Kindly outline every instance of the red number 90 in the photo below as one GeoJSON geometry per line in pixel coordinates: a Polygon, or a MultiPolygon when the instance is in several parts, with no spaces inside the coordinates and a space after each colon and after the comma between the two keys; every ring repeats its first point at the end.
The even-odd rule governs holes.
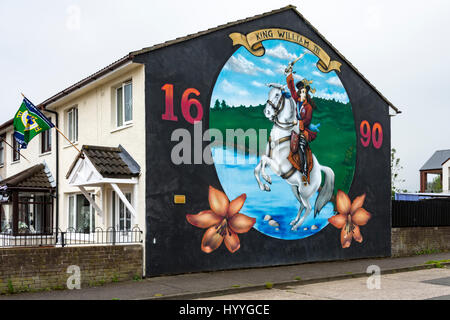
{"type": "Polygon", "coordinates": [[[368,121],[365,120],[361,122],[360,127],[360,132],[361,136],[360,140],[362,144],[364,147],[368,147],[371,141],[373,142],[373,146],[377,149],[380,149],[382,145],[383,139],[383,132],[381,124],[377,122],[374,124],[372,130],[370,125],[368,121]]]}

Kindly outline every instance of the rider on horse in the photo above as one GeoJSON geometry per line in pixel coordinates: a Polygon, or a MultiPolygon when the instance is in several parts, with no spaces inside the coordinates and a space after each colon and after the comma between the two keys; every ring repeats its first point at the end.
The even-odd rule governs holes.
{"type": "Polygon", "coordinates": [[[317,133],[311,130],[310,127],[313,111],[316,107],[314,102],[309,95],[310,90],[313,94],[316,91],[310,87],[311,81],[304,79],[300,81],[294,86],[294,81],[292,71],[293,62],[292,62],[286,70],[287,78],[287,84],[290,91],[291,95],[297,104],[297,118],[299,121],[299,130],[300,134],[299,141],[300,156],[302,165],[301,172],[304,176],[308,176],[308,167],[306,153],[310,143],[317,137],[317,133]],[[297,91],[294,89],[297,88],[297,91]]]}

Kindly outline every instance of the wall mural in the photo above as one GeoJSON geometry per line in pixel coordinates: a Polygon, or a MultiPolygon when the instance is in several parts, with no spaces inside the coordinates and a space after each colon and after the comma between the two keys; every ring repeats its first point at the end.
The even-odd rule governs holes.
{"type": "Polygon", "coordinates": [[[136,57],[134,61],[146,64],[147,169],[146,185],[147,227],[147,273],[151,275],[304,262],[390,255],[390,176],[389,167],[390,145],[388,106],[372,88],[352,69],[291,9],[276,15],[271,15],[149,52],[136,57]],[[178,194],[185,202],[173,203],[178,194]]]}
{"type": "Polygon", "coordinates": [[[324,74],[318,67],[319,58],[306,48],[298,44],[282,40],[268,40],[263,42],[265,54],[257,57],[243,46],[230,57],[220,73],[214,88],[211,101],[209,127],[220,129],[226,137],[226,130],[241,130],[249,136],[254,133],[256,138],[253,144],[239,145],[235,142],[213,148],[213,157],[218,176],[226,194],[234,198],[245,192],[247,199],[242,209],[247,215],[256,219],[255,229],[271,237],[288,240],[300,239],[314,235],[328,225],[328,219],[334,215],[334,196],[339,188],[347,193],[353,178],[356,150],[356,136],[352,110],[346,91],[336,74],[337,69],[324,74]],[[292,131],[303,136],[290,138],[292,131]],[[296,159],[292,159],[292,149],[296,150],[296,159]],[[302,101],[300,90],[306,91],[302,101]],[[306,169],[302,165],[303,152],[306,169]]]}

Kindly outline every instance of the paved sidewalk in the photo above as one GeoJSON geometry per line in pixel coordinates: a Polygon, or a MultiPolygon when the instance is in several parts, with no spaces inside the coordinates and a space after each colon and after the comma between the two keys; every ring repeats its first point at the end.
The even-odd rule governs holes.
{"type": "Polygon", "coordinates": [[[397,258],[364,259],[345,261],[311,263],[296,265],[223,271],[156,277],[142,280],[108,284],[100,287],[92,287],[79,290],[68,290],[8,295],[0,296],[0,300],[12,299],[75,300],[84,299],[91,300],[107,300],[118,299],[122,300],[135,299],[189,299],[257,290],[265,288],[266,283],[271,283],[275,287],[281,287],[292,284],[307,284],[356,277],[369,276],[366,272],[368,266],[377,264],[381,269],[381,274],[386,274],[405,271],[417,270],[435,267],[425,263],[432,260],[437,261],[450,259],[450,252],[397,258]]]}

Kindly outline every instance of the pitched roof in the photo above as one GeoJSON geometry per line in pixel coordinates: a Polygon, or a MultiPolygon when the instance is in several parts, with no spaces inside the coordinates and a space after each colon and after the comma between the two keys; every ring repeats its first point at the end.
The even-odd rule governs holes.
{"type": "MultiPolygon", "coordinates": [[[[122,146],[116,147],[95,146],[89,145],[83,145],[81,150],[82,154],[86,156],[94,166],[97,171],[105,178],[129,178],[139,176],[140,172],[140,167],[137,163],[122,146]]],[[[79,154],[68,171],[66,178],[69,177],[75,165],[82,155],[79,154]]]]}
{"type": "Polygon", "coordinates": [[[251,17],[232,22],[212,28],[193,34],[182,37],[139,50],[131,52],[127,55],[88,77],[67,88],[46,100],[38,106],[42,108],[54,102],[76,90],[94,81],[100,77],[118,68],[128,62],[133,60],[135,56],[159,49],[175,44],[199,37],[225,28],[262,18],[271,15],[288,10],[292,10],[309,26],[314,30],[321,39],[335,51],[337,55],[351,67],[396,113],[401,113],[401,111],[397,108],[372,84],[328,41],[325,38],[318,30],[297,11],[295,6],[289,4],[288,6],[275,10],[251,17]]]}
{"type": "Polygon", "coordinates": [[[0,131],[13,125],[13,122],[14,118],[13,118],[9,120],[0,125],[0,131]]]}
{"type": "Polygon", "coordinates": [[[38,164],[27,169],[12,176],[0,181],[0,185],[5,186],[9,188],[34,188],[51,189],[56,187],[55,181],[48,167],[44,164],[38,164]]]}
{"type": "Polygon", "coordinates": [[[446,150],[439,150],[434,153],[431,158],[429,158],[426,162],[420,169],[421,171],[426,170],[432,170],[441,169],[444,162],[446,162],[450,157],[450,149],[446,150]]]}

